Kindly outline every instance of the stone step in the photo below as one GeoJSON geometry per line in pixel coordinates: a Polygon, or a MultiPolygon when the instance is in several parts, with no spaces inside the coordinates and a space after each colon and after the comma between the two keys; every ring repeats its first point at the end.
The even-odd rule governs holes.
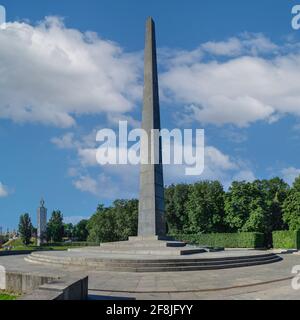
{"type": "Polygon", "coordinates": [[[277,256],[273,254],[257,256],[233,257],[226,258],[206,259],[199,258],[197,259],[164,259],[166,260],[155,258],[157,259],[129,259],[131,260],[123,259],[110,259],[105,257],[101,258],[85,258],[63,257],[51,256],[40,254],[33,253],[29,257],[37,259],[46,259],[60,261],[66,261],[79,260],[100,262],[111,263],[115,263],[119,264],[123,263],[127,265],[130,264],[179,264],[184,263],[182,264],[201,263],[205,264],[214,263],[230,263],[236,261],[234,260],[241,261],[247,261],[266,260],[277,256]]]}
{"type": "Polygon", "coordinates": [[[171,241],[175,241],[174,238],[167,236],[133,236],[129,237],[129,242],[140,241],[171,241]]]}
{"type": "Polygon", "coordinates": [[[32,263],[51,264],[70,266],[82,266],[99,270],[107,271],[107,270],[119,272],[160,272],[183,271],[208,270],[218,269],[233,268],[273,263],[282,260],[279,256],[272,254],[249,257],[240,257],[240,259],[230,259],[232,260],[224,259],[215,260],[207,259],[198,259],[198,261],[189,261],[189,259],[178,261],[179,260],[164,262],[157,260],[145,260],[137,261],[131,260],[126,262],[119,259],[118,261],[103,259],[74,259],[76,258],[63,259],[56,257],[52,257],[35,254],[33,254],[25,258],[25,260],[32,263]]]}
{"type": "MultiPolygon", "coordinates": [[[[274,259],[270,259],[262,261],[244,262],[228,264],[222,264],[218,265],[214,264],[202,266],[192,266],[168,267],[146,268],[137,268],[133,271],[136,272],[169,272],[190,271],[213,270],[234,268],[247,267],[261,265],[274,263],[280,261],[280,259],[278,259],[272,258],[274,259]]],[[[117,271],[121,272],[122,268],[118,269],[119,270],[116,269],[112,271],[117,271]]],[[[127,271],[130,272],[129,268],[127,271]]]]}
{"type": "MultiPolygon", "coordinates": [[[[240,259],[238,262],[233,260],[226,261],[222,260],[216,261],[202,261],[200,260],[196,262],[191,262],[186,260],[179,262],[170,262],[160,263],[156,261],[154,262],[150,261],[150,262],[146,261],[138,262],[132,261],[131,263],[125,262],[118,262],[102,260],[100,259],[96,261],[86,261],[86,265],[96,265],[98,264],[107,267],[127,267],[129,266],[134,268],[139,267],[145,267],[154,268],[158,266],[161,267],[170,267],[174,266],[178,267],[185,266],[201,266],[218,265],[222,265],[247,262],[267,261],[275,257],[265,257],[267,258],[245,259],[240,259]]],[[[54,259],[36,258],[33,260],[44,262],[48,262],[63,263],[58,259],[54,259]]],[[[72,263],[72,260],[68,261],[63,261],[66,265],[72,263]]]]}
{"type": "MultiPolygon", "coordinates": [[[[192,248],[184,247],[180,248],[176,247],[131,247],[112,247],[106,246],[108,247],[100,247],[96,249],[88,250],[89,253],[100,254],[117,254],[136,255],[140,255],[173,256],[177,256],[194,254],[207,252],[206,250],[201,248],[192,248]]],[[[75,249],[68,250],[71,252],[86,252],[88,251],[83,249],[79,248],[75,249]]]]}
{"type": "Polygon", "coordinates": [[[148,241],[142,240],[138,240],[134,241],[125,241],[121,242],[105,243],[101,244],[100,248],[126,248],[130,247],[131,248],[141,247],[145,248],[150,247],[154,248],[159,247],[185,247],[186,245],[185,243],[177,241],[173,241],[147,240],[148,241]]]}
{"type": "Polygon", "coordinates": [[[272,258],[278,256],[276,254],[272,253],[257,255],[235,256],[226,257],[210,258],[204,258],[200,257],[196,258],[189,258],[185,259],[181,258],[174,258],[164,259],[160,258],[144,259],[141,257],[140,259],[135,256],[131,259],[120,258],[98,257],[87,257],[89,258],[81,257],[66,257],[50,256],[41,252],[33,252],[29,257],[39,259],[47,259],[60,261],[71,260],[80,260],[101,261],[117,263],[123,263],[127,264],[138,263],[158,264],[165,263],[169,264],[170,263],[200,263],[198,262],[205,263],[210,263],[214,262],[217,263],[221,261],[227,263],[229,263],[236,260],[240,261],[247,260],[258,260],[256,259],[262,260],[272,258]]]}
{"type": "MultiPolygon", "coordinates": [[[[219,264],[215,263],[208,264],[188,265],[175,265],[177,264],[166,266],[161,265],[151,266],[146,266],[142,265],[138,266],[128,265],[124,266],[113,264],[108,265],[101,263],[93,263],[81,264],[87,267],[92,267],[100,271],[104,271],[129,272],[167,272],[207,270],[225,269],[230,268],[235,268],[251,266],[274,263],[280,261],[281,257],[275,256],[268,259],[261,259],[240,261],[236,261],[228,263],[219,264]]],[[[61,264],[61,261],[57,261],[48,259],[33,259],[32,257],[28,257],[24,259],[29,262],[41,263],[50,264],[48,263],[57,264],[61,264]]],[[[64,265],[68,265],[67,261],[64,261],[64,265]]]]}

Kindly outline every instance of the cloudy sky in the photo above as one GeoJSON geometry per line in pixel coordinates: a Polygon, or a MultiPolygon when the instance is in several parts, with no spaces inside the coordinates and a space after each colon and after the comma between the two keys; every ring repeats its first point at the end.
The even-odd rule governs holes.
{"type": "Polygon", "coordinates": [[[12,228],[16,227],[20,213],[29,212],[34,222],[39,199],[44,196],[48,210],[61,209],[67,221],[75,222],[93,213],[98,203],[108,204],[116,198],[128,198],[137,196],[138,184],[138,166],[98,166],[95,160],[96,132],[102,128],[116,128],[119,120],[127,120],[131,128],[138,128],[140,124],[142,102],[144,29],[145,20],[150,14],[156,20],[162,123],[163,128],[205,128],[205,170],[201,176],[191,178],[184,175],[184,168],[165,167],[165,184],[206,179],[220,179],[226,189],[233,180],[252,180],[259,178],[284,177],[290,184],[300,173],[299,147],[300,143],[300,31],[294,31],[291,26],[293,1],[256,0],[252,1],[223,0],[151,1],[129,0],[50,0],[0,0],[7,10],[7,28],[0,32],[0,226],[12,228]]]}

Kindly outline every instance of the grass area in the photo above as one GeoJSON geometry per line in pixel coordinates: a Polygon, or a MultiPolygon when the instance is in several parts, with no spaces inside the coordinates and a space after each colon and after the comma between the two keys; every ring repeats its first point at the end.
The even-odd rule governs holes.
{"type": "Polygon", "coordinates": [[[0,291],[0,300],[16,300],[17,296],[13,294],[0,291]]]}
{"type": "MultiPolygon", "coordinates": [[[[26,246],[22,243],[21,239],[14,239],[16,240],[12,240],[5,244],[6,246],[10,246],[12,247],[12,251],[20,251],[35,250],[39,250],[39,251],[43,250],[47,251],[51,250],[60,251],[65,251],[69,249],[70,248],[75,248],[77,247],[73,245],[63,244],[58,246],[58,245],[39,247],[34,244],[29,244],[31,245],[26,246]]],[[[1,252],[4,249],[0,249],[1,252]]]]}

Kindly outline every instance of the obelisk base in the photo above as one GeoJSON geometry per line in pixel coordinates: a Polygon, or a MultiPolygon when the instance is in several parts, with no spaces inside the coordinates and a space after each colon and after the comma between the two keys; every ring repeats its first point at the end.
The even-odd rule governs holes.
{"type": "Polygon", "coordinates": [[[187,246],[184,242],[167,240],[158,240],[158,237],[131,237],[129,241],[123,241],[115,242],[103,243],[98,247],[81,248],[75,249],[70,249],[70,251],[83,252],[87,251],[96,253],[101,254],[115,254],[116,256],[121,255],[128,255],[145,256],[143,255],[152,256],[176,256],[196,254],[206,252],[206,249],[187,246]]]}

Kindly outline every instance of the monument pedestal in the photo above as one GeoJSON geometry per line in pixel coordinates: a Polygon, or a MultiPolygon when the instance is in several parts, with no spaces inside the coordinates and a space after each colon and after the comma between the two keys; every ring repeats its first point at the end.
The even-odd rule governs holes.
{"type": "Polygon", "coordinates": [[[205,249],[201,248],[188,247],[184,242],[176,241],[172,240],[171,238],[165,237],[152,236],[148,237],[141,237],[130,237],[128,241],[124,241],[104,243],[99,246],[100,247],[71,249],[68,251],[75,252],[87,252],[87,251],[100,254],[106,253],[113,254],[139,255],[144,256],[144,255],[165,256],[179,256],[184,255],[202,253],[207,251],[205,249]]]}

